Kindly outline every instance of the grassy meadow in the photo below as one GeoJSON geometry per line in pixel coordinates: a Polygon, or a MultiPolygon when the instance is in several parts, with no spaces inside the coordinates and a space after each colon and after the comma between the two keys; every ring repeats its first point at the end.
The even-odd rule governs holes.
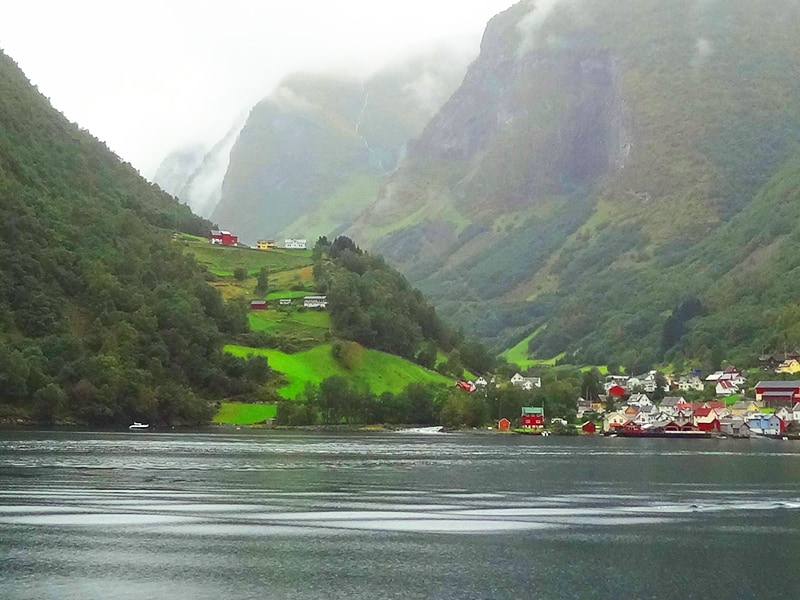
{"type": "Polygon", "coordinates": [[[425,369],[396,356],[373,350],[364,349],[359,363],[355,368],[348,370],[335,361],[331,353],[331,344],[323,344],[306,351],[289,354],[278,350],[253,348],[231,345],[224,347],[226,351],[238,356],[262,355],[267,357],[271,368],[282,373],[289,383],[277,391],[281,396],[288,399],[294,399],[301,393],[308,382],[319,384],[322,380],[335,375],[342,376],[354,384],[366,386],[376,395],[389,390],[395,394],[411,383],[439,383],[451,386],[453,379],[425,369]]]}

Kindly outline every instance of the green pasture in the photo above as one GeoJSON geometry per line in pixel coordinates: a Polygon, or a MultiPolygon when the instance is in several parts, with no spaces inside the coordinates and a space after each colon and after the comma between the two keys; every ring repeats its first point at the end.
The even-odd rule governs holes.
{"type": "Polygon", "coordinates": [[[289,383],[277,391],[284,398],[292,399],[297,397],[303,390],[307,382],[318,384],[324,379],[336,375],[344,377],[352,383],[368,387],[372,393],[378,394],[388,391],[396,393],[411,383],[415,383],[452,385],[452,379],[425,369],[396,356],[373,350],[364,349],[359,364],[352,370],[345,369],[332,358],[330,344],[324,344],[303,352],[289,354],[273,349],[261,349],[230,345],[225,346],[224,350],[234,355],[244,357],[252,355],[266,356],[271,368],[284,374],[289,383]]]}
{"type": "Polygon", "coordinates": [[[296,269],[310,265],[311,259],[311,250],[287,250],[283,249],[267,250],[262,250],[234,247],[226,247],[204,243],[185,243],[186,251],[194,255],[198,262],[207,266],[212,273],[222,277],[232,276],[236,268],[245,268],[249,274],[254,275],[263,267],[268,268],[271,273],[296,269]]]}
{"type": "Polygon", "coordinates": [[[276,416],[277,407],[273,404],[252,404],[232,402],[222,402],[219,410],[212,420],[213,423],[222,424],[245,425],[259,423],[276,416]]]}
{"type": "Polygon", "coordinates": [[[330,328],[330,318],[327,312],[323,311],[278,311],[272,305],[267,311],[252,311],[248,313],[249,326],[252,331],[263,331],[273,333],[279,332],[285,335],[293,335],[299,337],[309,337],[321,341],[330,328]]]}

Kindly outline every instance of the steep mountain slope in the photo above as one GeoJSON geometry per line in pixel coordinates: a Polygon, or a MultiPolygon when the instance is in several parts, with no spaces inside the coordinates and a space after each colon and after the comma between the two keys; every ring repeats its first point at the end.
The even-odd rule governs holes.
{"type": "Polygon", "coordinates": [[[225,307],[218,293],[207,285],[199,265],[185,257],[171,240],[174,229],[205,235],[210,224],[149,183],[89,134],[69,122],[34,89],[12,60],[0,52],[0,223],[0,394],[0,419],[10,415],[49,421],[68,418],[97,424],[128,423],[134,418],[159,423],[203,422],[211,417],[210,399],[245,390],[228,372],[236,363],[221,353],[222,337],[246,328],[245,316],[225,307]]]}
{"type": "MultiPolygon", "coordinates": [[[[379,197],[346,233],[398,265],[447,314],[502,349],[529,335],[532,351],[549,357],[564,351],[579,353],[582,361],[651,361],[672,350],[703,358],[715,344],[726,347],[772,341],[778,329],[757,319],[756,307],[745,316],[768,328],[728,339],[726,327],[738,310],[736,296],[717,296],[719,279],[731,278],[748,260],[763,266],[764,248],[773,242],[759,227],[764,216],[753,198],[800,150],[800,53],[800,4],[786,0],[761,4],[740,0],[678,0],[669,4],[652,0],[563,0],[559,2],[523,1],[491,20],[479,54],[460,87],[410,148],[404,163],[382,189],[379,197]],[[703,315],[694,315],[677,339],[662,334],[668,318],[684,299],[696,296],[706,308],[703,315]],[[748,250],[732,249],[724,240],[744,218],[753,237],[740,240],[748,250]],[[709,328],[702,344],[693,332],[709,328]]],[[[798,223],[790,220],[783,227],[795,232],[798,223]]]]}
{"type": "Polygon", "coordinates": [[[245,242],[267,237],[298,236],[313,239],[320,235],[332,233],[349,223],[352,216],[374,199],[380,181],[393,171],[404,153],[408,140],[417,135],[457,86],[466,68],[466,56],[444,47],[435,52],[388,67],[363,81],[330,76],[296,75],[286,78],[274,92],[253,109],[232,150],[219,201],[211,217],[223,227],[236,231],[245,242]]]}

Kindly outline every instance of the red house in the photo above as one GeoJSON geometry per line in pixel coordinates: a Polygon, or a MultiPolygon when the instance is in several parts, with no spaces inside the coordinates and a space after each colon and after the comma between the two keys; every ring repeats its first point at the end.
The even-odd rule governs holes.
{"type": "Polygon", "coordinates": [[[521,424],[523,428],[544,427],[544,411],[542,407],[521,407],[521,424]]]}
{"type": "Polygon", "coordinates": [[[592,434],[596,433],[597,428],[594,422],[590,421],[586,421],[581,427],[581,428],[583,432],[588,434],[592,434]]]}
{"type": "Polygon", "coordinates": [[[211,230],[211,244],[217,245],[230,246],[234,246],[238,244],[238,236],[234,235],[227,231],[215,230],[211,230]]]}
{"type": "Polygon", "coordinates": [[[714,409],[710,408],[698,408],[693,412],[694,423],[698,430],[703,432],[720,431],[720,422],[714,409]]]}
{"type": "Polygon", "coordinates": [[[626,395],[627,391],[622,386],[615,384],[608,389],[607,394],[613,396],[611,397],[620,398],[626,395]]]}
{"type": "Polygon", "coordinates": [[[498,422],[497,427],[498,430],[503,431],[509,431],[510,429],[511,423],[509,419],[505,418],[501,418],[498,422]]]}
{"type": "Polygon", "coordinates": [[[264,310],[268,310],[268,302],[265,300],[254,300],[250,302],[250,310],[255,311],[264,310]]]}
{"type": "Polygon", "coordinates": [[[800,401],[800,381],[763,381],[756,384],[755,389],[755,397],[756,401],[763,402],[765,406],[773,408],[784,406],[791,408],[796,402],[800,401]]]}

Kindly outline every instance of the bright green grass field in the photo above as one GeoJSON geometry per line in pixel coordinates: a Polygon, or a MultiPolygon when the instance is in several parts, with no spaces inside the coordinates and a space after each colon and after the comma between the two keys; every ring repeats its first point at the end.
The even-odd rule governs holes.
{"type": "Polygon", "coordinates": [[[224,350],[238,356],[261,355],[267,357],[271,368],[284,374],[290,383],[277,391],[283,398],[294,399],[302,392],[307,382],[318,384],[323,380],[334,375],[341,376],[356,384],[366,385],[374,395],[388,391],[397,393],[411,383],[438,383],[446,385],[453,385],[452,379],[422,368],[399,357],[373,350],[364,349],[360,364],[353,370],[346,370],[334,360],[331,354],[331,344],[325,344],[303,352],[289,354],[273,349],[261,349],[230,345],[225,346],[224,350]]]}
{"type": "Polygon", "coordinates": [[[229,402],[222,402],[219,410],[212,420],[213,423],[243,425],[259,423],[267,419],[271,419],[276,416],[277,408],[275,404],[252,404],[229,402]]]}
{"type": "MultiPolygon", "coordinates": [[[[314,295],[310,292],[305,290],[301,291],[283,290],[285,291],[277,291],[269,292],[266,299],[271,301],[275,300],[276,301],[282,298],[289,298],[294,299],[303,298],[309,295],[314,295]]],[[[302,305],[302,302],[299,304],[302,305]]]]}
{"type": "Polygon", "coordinates": [[[186,251],[193,254],[198,262],[207,266],[210,271],[219,276],[231,276],[236,268],[244,267],[251,275],[257,273],[262,267],[266,267],[272,272],[296,269],[311,264],[311,250],[261,250],[233,247],[226,247],[204,243],[188,243],[186,247],[186,251]]]}

